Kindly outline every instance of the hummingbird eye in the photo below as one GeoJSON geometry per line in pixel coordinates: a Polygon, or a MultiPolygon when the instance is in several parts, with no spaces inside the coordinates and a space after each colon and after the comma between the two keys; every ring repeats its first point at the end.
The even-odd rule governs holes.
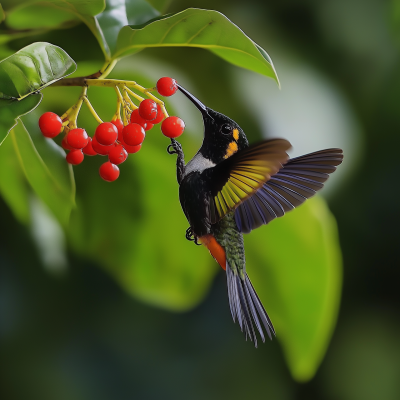
{"type": "Polygon", "coordinates": [[[229,124],[225,124],[221,126],[220,131],[222,134],[226,135],[231,134],[232,130],[232,128],[229,124]]]}

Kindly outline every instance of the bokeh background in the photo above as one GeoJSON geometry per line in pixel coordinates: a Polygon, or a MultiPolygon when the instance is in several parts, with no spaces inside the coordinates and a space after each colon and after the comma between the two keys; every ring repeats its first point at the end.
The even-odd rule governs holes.
{"type": "MultiPolygon", "coordinates": [[[[293,142],[293,156],[330,146],[344,147],[346,161],[322,192],[337,220],[343,256],[343,292],[338,322],[326,355],[314,379],[300,384],[291,377],[277,339],[256,349],[245,341],[237,326],[233,325],[227,306],[225,277],[208,262],[207,267],[215,279],[204,301],[187,312],[175,313],[152,306],[129,295],[84,249],[97,250],[86,238],[93,239],[97,221],[109,220],[116,243],[125,246],[136,245],[146,258],[161,241],[168,250],[170,263],[186,243],[157,228],[157,217],[169,218],[168,212],[158,212],[151,225],[131,237],[124,236],[124,226],[131,218],[146,219],[152,210],[142,201],[138,176],[153,163],[143,150],[137,172],[121,170],[130,184],[118,182],[112,191],[97,181],[98,162],[91,160],[76,169],[78,212],[72,221],[84,234],[65,238],[41,203],[31,198],[32,221],[28,226],[17,220],[4,201],[0,201],[0,398],[8,400],[37,399],[226,399],[252,398],[293,399],[393,400],[400,398],[399,252],[398,157],[400,118],[398,102],[400,92],[398,3],[378,0],[325,0],[243,1],[231,0],[195,1],[177,0],[170,2],[167,12],[176,12],[189,7],[217,9],[238,25],[272,57],[282,85],[280,91],[272,80],[232,66],[208,52],[196,49],[150,49],[120,63],[113,76],[136,74],[137,80],[151,86],[159,76],[176,76],[206,104],[234,118],[253,140],[262,136],[282,136],[293,142]],[[115,212],[120,206],[130,210],[129,218],[115,212]]],[[[102,64],[100,50],[86,27],[80,24],[13,42],[8,46],[15,51],[33,41],[46,40],[65,48],[82,69],[91,72],[102,64]],[[86,46],[77,46],[83,37],[86,46]]],[[[183,101],[172,99],[170,104],[188,122],[187,154],[191,156],[201,141],[201,118],[183,101]]],[[[79,90],[48,88],[41,111],[57,100],[60,114],[73,102],[79,90]]],[[[177,191],[149,174],[155,187],[161,187],[157,201],[161,201],[165,190],[177,191]]],[[[111,116],[114,110],[107,110],[107,100],[99,94],[92,102],[111,116]]]]}

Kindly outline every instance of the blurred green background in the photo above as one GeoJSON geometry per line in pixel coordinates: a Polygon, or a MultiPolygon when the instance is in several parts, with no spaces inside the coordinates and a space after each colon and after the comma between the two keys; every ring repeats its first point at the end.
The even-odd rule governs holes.
{"type": "MultiPolygon", "coordinates": [[[[226,295],[225,277],[205,251],[200,251],[184,239],[185,220],[178,203],[174,165],[176,160],[164,152],[168,141],[159,134],[148,134],[143,148],[128,165],[121,165],[121,177],[112,186],[100,180],[96,172],[102,161],[95,157],[74,168],[77,190],[77,209],[73,212],[67,238],[41,202],[21,183],[20,189],[27,199],[12,212],[4,199],[0,199],[2,227],[0,245],[0,398],[8,400],[39,399],[228,399],[400,399],[400,336],[398,283],[400,278],[397,246],[399,217],[397,179],[400,168],[396,153],[399,142],[400,115],[397,103],[400,92],[398,3],[377,0],[191,1],[177,0],[170,3],[166,12],[177,12],[189,7],[218,9],[270,54],[281,82],[281,91],[272,80],[234,66],[204,50],[188,48],[148,49],[119,63],[111,77],[133,79],[150,88],[160,76],[172,76],[209,106],[234,118],[244,129],[251,141],[263,136],[288,138],[293,145],[292,157],[326,147],[343,147],[346,159],[322,192],[337,221],[343,255],[343,292],[337,325],[323,362],[312,380],[300,384],[292,378],[277,339],[254,350],[231,320],[226,295]],[[146,264],[158,266],[148,271],[125,267],[146,264]],[[171,312],[166,309],[175,308],[186,312],[171,312]]],[[[91,73],[102,66],[102,53],[86,25],[71,22],[62,28],[15,40],[0,48],[2,57],[36,41],[47,41],[62,47],[78,64],[80,74],[91,73]]],[[[187,121],[187,131],[182,139],[187,161],[201,144],[201,118],[185,100],[177,96],[168,102],[169,109],[187,121]]],[[[62,114],[76,99],[78,88],[47,88],[40,109],[24,118],[25,125],[34,127],[40,113],[47,109],[62,114]]],[[[249,271],[260,288],[268,277],[257,271],[258,252],[268,252],[267,230],[274,229],[272,224],[246,237],[249,271]]],[[[114,114],[114,96],[92,88],[88,96],[105,121],[114,114]]],[[[20,182],[3,168],[0,172],[0,182],[20,182]]],[[[282,254],[294,251],[289,237],[286,243],[276,244],[282,254]]],[[[94,121],[82,113],[86,128],[94,131],[94,121]]],[[[23,1],[1,1],[5,10],[23,1]]],[[[312,207],[322,213],[326,212],[317,199],[312,207]]],[[[299,218],[298,228],[306,230],[308,224],[299,218]]],[[[6,142],[0,147],[3,155],[7,152],[6,142]]]]}

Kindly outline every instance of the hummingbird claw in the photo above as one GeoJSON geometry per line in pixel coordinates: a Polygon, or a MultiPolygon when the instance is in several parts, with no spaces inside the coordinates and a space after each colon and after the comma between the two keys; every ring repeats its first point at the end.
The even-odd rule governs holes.
{"type": "Polygon", "coordinates": [[[167,146],[167,152],[170,154],[178,154],[182,152],[182,147],[180,143],[174,139],[171,139],[171,144],[167,146]],[[170,149],[172,146],[173,150],[170,149]]]}
{"type": "Polygon", "coordinates": [[[201,246],[201,243],[198,243],[198,238],[194,234],[191,227],[189,227],[186,231],[186,235],[185,235],[187,240],[192,241],[197,245],[201,246]]]}
{"type": "Polygon", "coordinates": [[[167,152],[170,154],[177,154],[177,151],[172,151],[171,152],[170,147],[173,147],[172,143],[171,145],[170,143],[167,147],[167,152]]]}

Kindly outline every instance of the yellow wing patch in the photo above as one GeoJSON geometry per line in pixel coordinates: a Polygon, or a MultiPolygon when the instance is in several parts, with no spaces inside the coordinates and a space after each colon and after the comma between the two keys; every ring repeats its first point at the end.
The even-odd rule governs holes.
{"type": "MultiPolygon", "coordinates": [[[[286,161],[288,157],[286,151],[290,146],[289,142],[282,139],[276,139],[257,144],[237,153],[238,150],[237,143],[233,141],[229,144],[225,158],[228,160],[221,162],[219,171],[223,170],[224,165],[229,165],[229,175],[224,183],[213,196],[216,212],[220,219],[229,212],[233,210],[255,192],[279,170],[286,161]],[[232,158],[228,158],[234,154],[238,153],[232,158]]],[[[218,175],[218,167],[216,167],[216,172],[218,175]]]]}

